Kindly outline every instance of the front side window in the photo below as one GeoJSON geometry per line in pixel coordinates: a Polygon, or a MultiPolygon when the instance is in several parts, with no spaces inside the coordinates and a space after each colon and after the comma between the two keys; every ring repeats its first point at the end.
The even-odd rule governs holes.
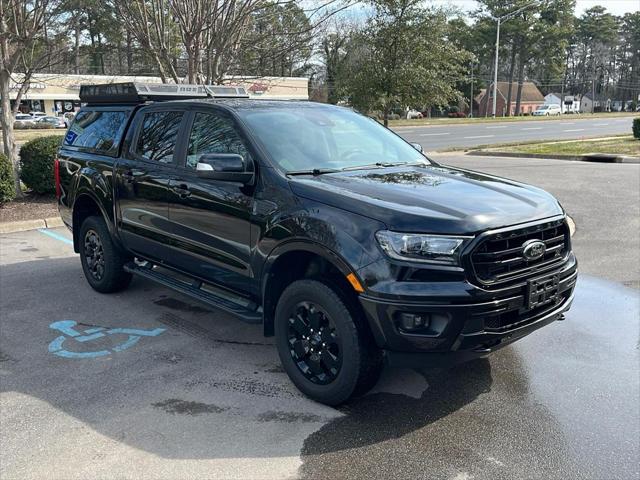
{"type": "Polygon", "coordinates": [[[146,160],[169,164],[174,162],[174,154],[179,130],[183,115],[183,112],[152,112],[144,115],[143,124],[138,138],[135,153],[146,160]]]}
{"type": "Polygon", "coordinates": [[[240,154],[246,161],[248,158],[248,151],[242,138],[236,128],[233,119],[229,116],[223,113],[207,113],[197,112],[195,116],[189,139],[186,167],[195,169],[200,157],[204,154],[214,153],[231,154],[240,154]]]}
{"type": "Polygon", "coordinates": [[[124,111],[96,111],[86,110],[80,112],[76,115],[75,119],[64,139],[64,145],[78,147],[93,150],[100,153],[110,154],[115,152],[119,143],[125,128],[128,113],[124,111]]]}

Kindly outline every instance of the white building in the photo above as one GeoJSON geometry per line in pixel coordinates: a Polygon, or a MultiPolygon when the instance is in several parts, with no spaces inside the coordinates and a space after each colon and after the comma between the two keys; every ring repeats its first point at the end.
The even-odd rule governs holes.
{"type": "Polygon", "coordinates": [[[544,105],[557,105],[561,106],[562,112],[565,113],[576,113],[580,112],[580,98],[576,96],[565,95],[564,100],[565,101],[561,101],[561,93],[548,93],[544,98],[544,105]]]}
{"type": "MultiPolygon", "coordinates": [[[[79,95],[80,85],[87,84],[120,83],[130,82],[151,83],[161,83],[161,79],[157,77],[128,76],[85,75],[47,74],[35,74],[32,78],[27,92],[22,96],[20,110],[27,113],[31,111],[42,111],[48,114],[60,114],[77,110],[80,106],[79,95]]],[[[224,82],[225,84],[236,85],[244,87],[252,98],[308,100],[308,78],[300,77],[228,77],[224,82]]],[[[15,100],[19,84],[12,84],[10,96],[11,100],[15,100]]]]}

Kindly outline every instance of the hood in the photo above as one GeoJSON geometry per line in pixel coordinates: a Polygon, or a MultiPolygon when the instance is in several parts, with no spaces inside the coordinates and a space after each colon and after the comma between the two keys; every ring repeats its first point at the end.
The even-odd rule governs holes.
{"type": "Polygon", "coordinates": [[[541,189],[509,180],[470,171],[441,166],[429,165],[385,168],[333,173],[329,174],[292,177],[290,183],[293,192],[299,196],[376,219],[386,224],[388,228],[395,231],[452,234],[468,234],[490,229],[519,224],[562,214],[562,208],[554,197],[541,189]]]}

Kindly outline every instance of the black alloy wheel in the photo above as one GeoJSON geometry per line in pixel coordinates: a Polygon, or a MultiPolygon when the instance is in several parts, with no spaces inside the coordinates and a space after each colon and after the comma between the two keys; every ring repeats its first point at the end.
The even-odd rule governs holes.
{"type": "Polygon", "coordinates": [[[103,278],[105,270],[104,248],[99,235],[92,228],[86,231],[84,238],[84,254],[89,272],[95,280],[99,281],[103,278]]]}
{"type": "Polygon", "coordinates": [[[98,216],[90,216],[84,220],[77,234],[77,238],[82,268],[86,278],[91,287],[100,293],[109,293],[122,290],[129,285],[132,275],[125,270],[125,264],[133,259],[114,244],[109,230],[103,218],[98,216]]]}
{"type": "Polygon", "coordinates": [[[313,383],[320,385],[325,385],[334,381],[339,374],[342,363],[342,354],[335,325],[329,315],[320,306],[308,301],[297,303],[288,319],[288,340],[290,347],[291,357],[302,374],[313,383]]]}

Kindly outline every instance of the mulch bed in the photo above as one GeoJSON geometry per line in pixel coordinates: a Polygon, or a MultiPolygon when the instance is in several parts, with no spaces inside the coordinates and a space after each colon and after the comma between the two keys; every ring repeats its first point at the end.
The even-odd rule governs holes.
{"type": "Polygon", "coordinates": [[[0,222],[9,222],[27,220],[41,219],[59,216],[55,196],[51,195],[43,195],[27,194],[24,198],[15,200],[0,207],[0,222]]]}

